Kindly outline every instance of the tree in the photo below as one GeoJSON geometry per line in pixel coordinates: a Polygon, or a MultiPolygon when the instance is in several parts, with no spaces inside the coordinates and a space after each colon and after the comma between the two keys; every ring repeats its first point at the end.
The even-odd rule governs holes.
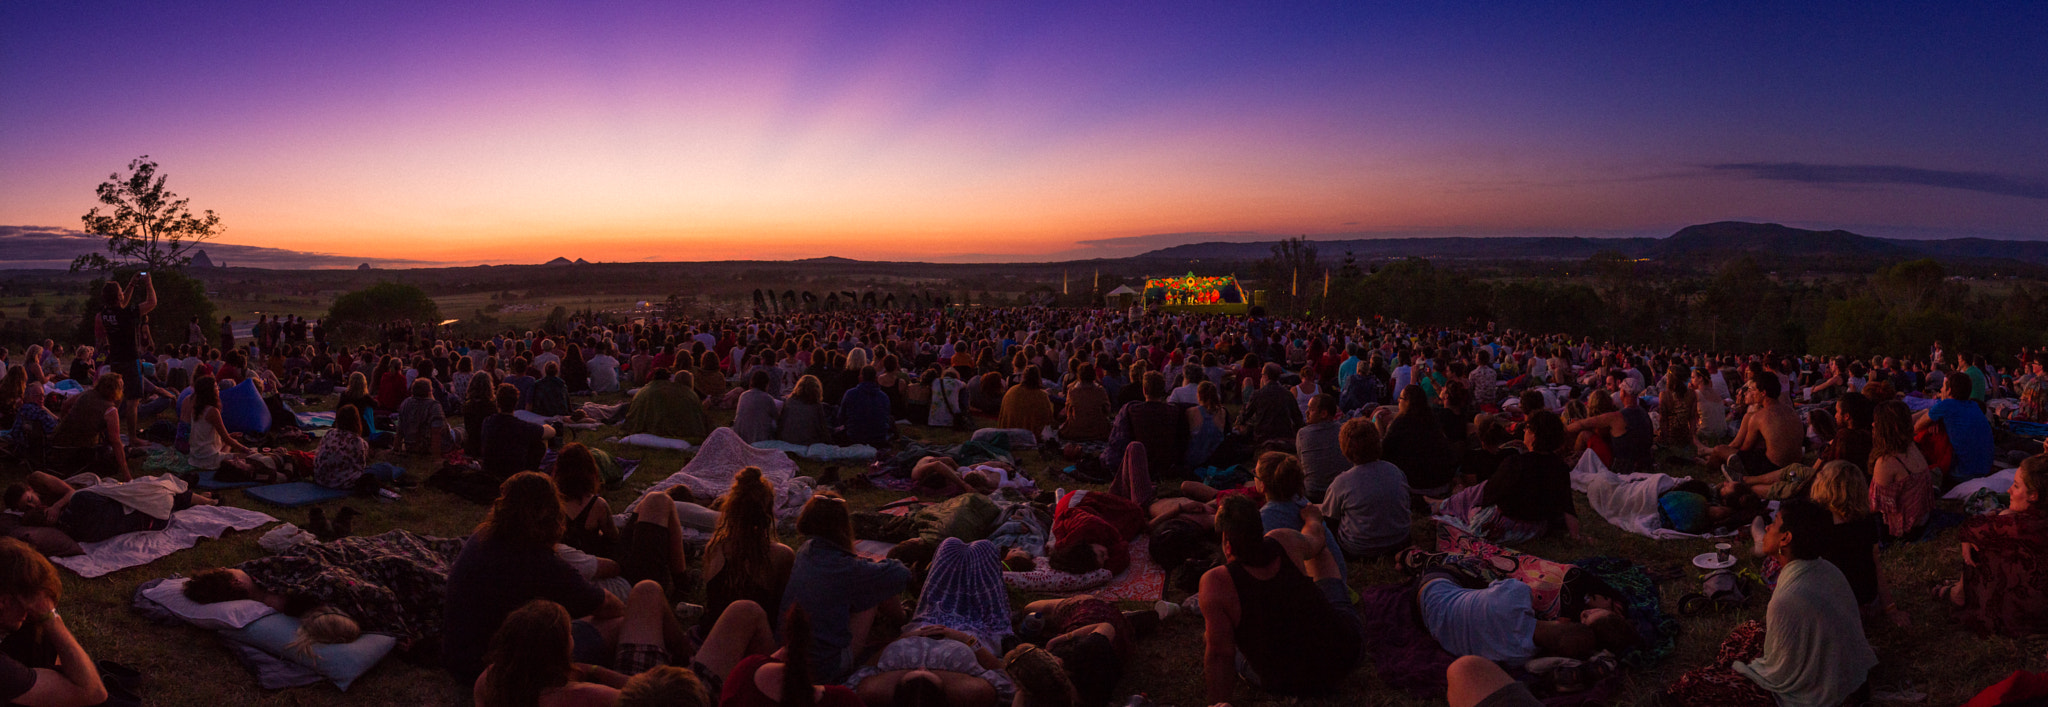
{"type": "Polygon", "coordinates": [[[380,282],[367,288],[341,295],[330,308],[325,323],[330,339],[341,341],[363,341],[375,338],[381,327],[394,322],[409,320],[414,323],[438,323],[441,319],[438,306],[423,290],[414,285],[390,282],[380,282]]]}
{"type": "Polygon", "coordinates": [[[96,189],[101,206],[93,207],[82,219],[86,232],[107,238],[107,251],[112,257],[98,253],[81,254],[72,262],[71,271],[89,269],[109,271],[126,264],[138,265],[150,272],[180,268],[191,262],[191,249],[222,232],[219,216],[210,209],[195,217],[188,208],[189,201],[166,189],[166,177],[157,174],[158,165],[145,155],[130,162],[128,177],[113,174],[96,189]]]}
{"type": "Polygon", "coordinates": [[[33,319],[38,319],[45,316],[45,307],[41,300],[37,299],[30,302],[27,309],[27,317],[33,319]]]}

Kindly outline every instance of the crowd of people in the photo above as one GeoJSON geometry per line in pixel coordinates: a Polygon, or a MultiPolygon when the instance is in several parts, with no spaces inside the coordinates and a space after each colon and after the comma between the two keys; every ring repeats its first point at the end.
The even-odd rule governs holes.
{"type": "MultiPolygon", "coordinates": [[[[376,345],[333,344],[301,321],[265,326],[255,340],[146,345],[140,331],[157,298],[145,277],[103,291],[96,347],[41,346],[0,362],[0,403],[10,449],[46,469],[6,490],[9,526],[55,528],[82,542],[160,527],[169,512],[218,499],[137,472],[143,450],[171,445],[193,469],[265,479],[291,477],[366,494],[404,490],[371,469],[379,455],[408,454],[473,466],[498,486],[487,517],[466,539],[378,539],[377,551],[409,557],[404,596],[373,596],[320,581],[303,566],[352,562],[347,554],[305,548],[196,576],[185,591],[197,602],[253,597],[333,628],[330,643],[370,630],[437,647],[437,664],[472,688],[478,705],[1099,705],[1112,701],[1135,644],[1181,614],[1200,616],[1205,702],[1226,703],[1247,692],[1310,696],[1340,689],[1365,660],[1367,640],[1346,570],[1411,548],[1418,514],[1450,519],[1507,548],[1547,536],[1583,537],[1570,475],[1588,459],[1621,474],[1694,467],[1718,483],[1689,480],[1662,494],[1663,522],[1680,531],[1746,530],[1774,588],[1764,620],[1737,628],[1713,664],[1688,672],[1666,697],[1684,705],[1838,705],[1868,693],[1876,660],[1865,627],[1910,621],[1879,568],[1885,547],[1926,535],[1941,491],[2010,468],[2011,489],[1962,523],[1960,577],[1933,590],[1970,629],[2020,636],[2048,631],[2041,558],[2048,550],[2048,459],[2022,426],[2045,421],[2042,355],[2023,350],[2009,369],[1976,352],[1855,360],[1647,349],[1530,333],[1419,328],[1401,324],[1088,310],[966,308],[777,314],[730,320],[575,322],[566,330],[459,339],[406,327],[376,345]],[[617,510],[602,495],[608,454],[562,438],[566,425],[595,422],[637,434],[702,442],[720,409],[743,441],[873,448],[884,461],[932,428],[999,428],[1039,449],[1080,490],[1018,494],[1023,466],[930,455],[905,468],[907,480],[931,503],[996,508],[998,531],[906,540],[885,560],[857,549],[857,510],[826,484],[793,514],[794,548],[778,533],[777,486],[758,467],[733,468],[730,489],[716,499],[652,492],[617,510]],[[1061,572],[1123,571],[1141,534],[1161,561],[1192,566],[1188,600],[1132,609],[1086,594],[1013,606],[1001,573],[1042,563],[1061,572]],[[227,389],[246,385],[284,414],[295,396],[337,395],[333,427],[303,459],[229,431],[227,389]],[[579,396],[622,392],[619,404],[576,403],[579,396]],[[686,528],[709,533],[701,549],[684,539],[686,528]]],[[[1421,572],[1408,587],[1430,636],[1459,659],[1445,675],[1452,705],[1537,705],[1529,686],[1508,676],[1543,657],[1590,661],[1645,642],[1609,595],[1593,594],[1554,619],[1538,620],[1528,584],[1485,580],[1450,566],[1421,572]]],[[[58,615],[56,570],[25,543],[0,539],[0,698],[27,705],[96,705],[108,692],[58,615]]]]}

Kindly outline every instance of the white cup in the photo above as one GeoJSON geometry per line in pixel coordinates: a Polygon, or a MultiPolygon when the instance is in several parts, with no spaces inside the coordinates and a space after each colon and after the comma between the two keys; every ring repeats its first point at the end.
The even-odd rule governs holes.
{"type": "Polygon", "coordinates": [[[1715,546],[1717,562],[1726,563],[1730,561],[1732,546],[1728,543],[1717,543],[1715,546]]]}

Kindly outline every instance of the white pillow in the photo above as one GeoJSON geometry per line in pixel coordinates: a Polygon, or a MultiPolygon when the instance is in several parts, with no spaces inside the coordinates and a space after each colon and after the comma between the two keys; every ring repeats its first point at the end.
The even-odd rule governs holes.
{"type": "Polygon", "coordinates": [[[168,579],[142,592],[145,597],[162,605],[169,611],[195,626],[215,630],[231,630],[240,629],[257,620],[275,613],[274,609],[260,601],[250,600],[233,600],[207,604],[199,604],[187,598],[182,591],[188,579],[180,577],[168,579]]]}

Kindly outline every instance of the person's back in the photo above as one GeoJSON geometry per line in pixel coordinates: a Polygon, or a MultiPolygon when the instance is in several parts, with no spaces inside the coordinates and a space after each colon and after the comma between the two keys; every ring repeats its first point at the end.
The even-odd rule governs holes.
{"type": "Polygon", "coordinates": [[[1753,661],[1735,661],[1730,667],[1773,694],[1781,705],[1824,707],[1841,703],[1864,683],[1877,660],[1861,628],[1863,623],[1848,580],[1834,564],[1818,558],[1788,562],[1766,609],[1764,653],[1753,661]],[[1840,632],[1825,633],[1831,626],[1840,632]]]}
{"type": "Polygon", "coordinates": [[[774,396],[763,389],[751,388],[741,394],[735,409],[735,414],[732,428],[745,441],[752,443],[774,439],[775,431],[776,409],[774,396]]]}
{"type": "Polygon", "coordinates": [[[1261,443],[1274,440],[1292,440],[1295,433],[1303,423],[1301,408],[1293,392],[1275,379],[1270,381],[1255,392],[1245,406],[1244,423],[1250,426],[1253,439],[1261,443]]]}
{"type": "Polygon", "coordinates": [[[1352,466],[1339,449],[1340,424],[1333,419],[1326,418],[1306,425],[1296,432],[1294,441],[1296,453],[1303,469],[1306,484],[1305,493],[1310,500],[1320,502],[1325,496],[1326,490],[1334,480],[1352,466]]]}
{"type": "Polygon", "coordinates": [[[535,470],[545,454],[546,442],[540,425],[519,419],[511,413],[500,412],[485,419],[482,426],[481,461],[483,471],[496,477],[503,478],[522,471],[535,470]]]}
{"type": "Polygon", "coordinates": [[[1965,399],[1950,398],[1938,401],[1926,414],[1928,419],[1942,424],[1954,453],[1954,469],[1950,470],[1950,477],[1955,480],[1975,479],[1990,474],[1994,445],[1990,423],[1976,403],[1965,399]]]}
{"type": "Polygon", "coordinates": [[[51,434],[50,444],[60,447],[84,448],[106,443],[105,436],[106,431],[105,414],[114,408],[114,404],[95,390],[88,390],[73,399],[61,416],[56,430],[51,434]]]}
{"type": "Polygon", "coordinates": [[[1381,556],[1408,546],[1411,541],[1411,501],[1406,477],[1399,468],[1388,462],[1377,459],[1351,467],[1334,479],[1324,495],[1323,513],[1337,524],[1337,538],[1347,555],[1363,558],[1381,556]]]}
{"type": "Polygon", "coordinates": [[[886,446],[894,423],[891,417],[890,402],[887,395],[873,379],[874,373],[871,367],[863,370],[861,374],[862,380],[842,396],[839,413],[844,431],[850,441],[879,447],[886,446]]]}
{"type": "Polygon", "coordinates": [[[1625,427],[1625,433],[1612,439],[1613,471],[1620,474],[1651,471],[1655,441],[1654,424],[1649,415],[1640,405],[1626,405],[1620,411],[1625,427]]]}
{"type": "Polygon", "coordinates": [[[1284,694],[1315,692],[1328,689],[1357,663],[1362,641],[1312,579],[1297,568],[1276,540],[1265,540],[1269,562],[1259,566],[1233,560],[1225,566],[1238,600],[1239,620],[1235,629],[1236,645],[1250,671],[1258,677],[1260,688],[1284,694]]]}
{"type": "Polygon", "coordinates": [[[563,605],[572,616],[588,616],[604,605],[605,591],[587,581],[548,547],[527,547],[505,540],[472,536],[450,569],[445,600],[441,654],[442,666],[462,680],[471,681],[484,669],[484,657],[489,641],[505,617],[532,599],[547,598],[563,605]]]}
{"type": "Polygon", "coordinates": [[[785,442],[802,445],[831,443],[829,413],[821,403],[811,402],[795,398],[784,401],[778,426],[778,439],[785,442]]]}

